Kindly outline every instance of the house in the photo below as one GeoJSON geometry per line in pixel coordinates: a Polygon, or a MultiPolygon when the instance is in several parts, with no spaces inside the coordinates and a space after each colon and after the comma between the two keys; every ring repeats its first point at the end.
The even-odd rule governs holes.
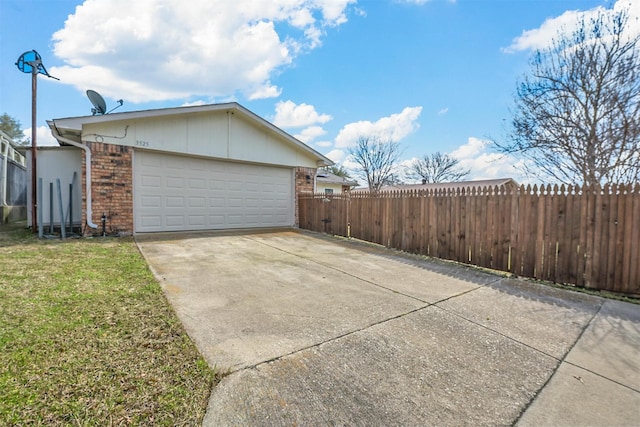
{"type": "Polygon", "coordinates": [[[27,177],[26,160],[25,156],[18,151],[19,146],[7,135],[0,130],[0,224],[25,219],[27,214],[26,206],[27,196],[27,177]]]}
{"type": "MultiPolygon", "coordinates": [[[[452,190],[465,188],[481,188],[488,187],[492,188],[496,187],[508,189],[509,190],[518,188],[519,184],[514,180],[510,178],[498,178],[500,179],[495,179],[468,181],[447,182],[437,183],[425,183],[424,180],[422,184],[398,184],[383,186],[379,191],[419,190],[452,190]]],[[[351,191],[362,192],[368,192],[369,188],[358,188],[351,191]]]]}
{"type": "MultiPolygon", "coordinates": [[[[61,149],[71,151],[68,156],[75,165],[65,167],[65,182],[72,181],[71,170],[77,169],[78,186],[68,191],[79,193],[81,218],[85,234],[100,232],[103,222],[108,233],[131,234],[154,232],[273,227],[291,227],[297,224],[297,194],[314,191],[316,168],[333,164],[330,160],[298,140],[237,103],[228,103],[128,112],[49,120],[48,124],[61,149]]],[[[47,160],[47,151],[38,151],[37,170],[49,163],[60,163],[60,159],[47,160]]]]}
{"type": "Polygon", "coordinates": [[[345,178],[326,171],[320,170],[316,176],[316,192],[330,194],[347,192],[349,191],[358,184],[356,181],[345,178]]]}

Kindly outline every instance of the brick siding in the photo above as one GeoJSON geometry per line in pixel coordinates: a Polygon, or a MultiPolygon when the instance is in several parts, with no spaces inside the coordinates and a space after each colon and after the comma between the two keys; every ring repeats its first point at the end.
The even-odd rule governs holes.
{"type": "Polygon", "coordinates": [[[294,210],[295,226],[298,227],[299,225],[298,208],[298,197],[300,193],[312,193],[314,189],[315,176],[318,170],[314,168],[297,167],[295,171],[295,203],[294,210]]]}
{"type": "MultiPolygon", "coordinates": [[[[98,234],[102,232],[101,216],[106,214],[106,234],[133,235],[133,189],[132,148],[126,146],[89,142],[87,144],[91,151],[92,166],[91,173],[92,199],[92,221],[99,226],[97,230],[85,228],[85,234],[98,234]]],[[[83,223],[86,223],[86,194],[85,181],[83,178],[83,223]]],[[[86,176],[86,166],[83,159],[82,174],[86,176]]]]}

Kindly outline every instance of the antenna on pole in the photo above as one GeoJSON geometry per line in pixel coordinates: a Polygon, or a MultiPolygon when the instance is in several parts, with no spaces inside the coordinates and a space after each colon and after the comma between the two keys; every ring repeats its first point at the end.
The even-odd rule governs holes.
{"type": "Polygon", "coordinates": [[[20,71],[32,74],[32,127],[31,150],[31,188],[32,222],[31,220],[32,231],[35,233],[38,227],[36,218],[37,202],[37,187],[36,182],[37,178],[36,159],[36,151],[37,143],[36,139],[37,131],[37,110],[36,106],[37,96],[37,75],[42,74],[50,78],[57,80],[59,79],[50,75],[44,66],[41,56],[34,50],[22,53],[15,64],[20,71]]]}
{"type": "Polygon", "coordinates": [[[107,110],[106,102],[102,96],[97,92],[93,90],[87,90],[86,92],[87,96],[94,107],[91,110],[93,115],[101,115],[108,114],[114,110],[122,106],[124,102],[122,99],[117,101],[119,105],[115,107],[108,111],[107,110]]]}
{"type": "Polygon", "coordinates": [[[17,66],[19,70],[25,73],[30,73],[34,75],[41,74],[53,79],[58,80],[60,79],[50,75],[42,62],[42,59],[38,52],[34,50],[32,50],[23,53],[18,59],[15,65],[17,66]]]}

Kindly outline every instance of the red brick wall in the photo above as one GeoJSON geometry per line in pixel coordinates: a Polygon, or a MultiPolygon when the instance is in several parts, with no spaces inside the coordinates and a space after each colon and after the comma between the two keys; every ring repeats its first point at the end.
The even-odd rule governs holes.
{"type": "Polygon", "coordinates": [[[313,168],[297,167],[295,171],[295,204],[294,208],[295,222],[295,227],[299,226],[298,205],[298,197],[300,193],[312,193],[314,190],[315,174],[316,176],[317,169],[313,168]]]}
{"type": "MultiPolygon", "coordinates": [[[[101,216],[106,214],[106,230],[107,234],[129,235],[133,233],[133,182],[132,159],[132,148],[126,146],[89,142],[87,144],[91,151],[91,161],[92,165],[91,174],[92,196],[92,220],[98,227],[97,231],[86,227],[85,234],[93,234],[102,232],[101,216]]],[[[83,177],[83,223],[86,223],[86,194],[85,181],[83,177]]],[[[83,160],[83,176],[86,176],[86,166],[83,160]]]]}

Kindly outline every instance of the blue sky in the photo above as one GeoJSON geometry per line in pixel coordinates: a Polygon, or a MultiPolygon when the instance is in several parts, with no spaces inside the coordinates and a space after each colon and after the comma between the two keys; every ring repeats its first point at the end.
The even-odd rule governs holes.
{"type": "Polygon", "coordinates": [[[219,102],[236,101],[294,135],[318,151],[349,167],[348,148],[358,136],[374,134],[401,142],[404,165],[422,155],[439,151],[451,154],[472,171],[471,179],[508,177],[534,182],[536,177],[523,177],[517,168],[521,160],[493,153],[488,138],[503,138],[517,79],[527,71],[527,60],[532,50],[547,44],[563,24],[568,27],[579,15],[592,13],[598,7],[612,8],[627,7],[639,16],[639,1],[559,0],[245,0],[192,1],[174,0],[0,0],[0,110],[18,119],[31,135],[31,76],[21,73],[14,65],[21,53],[35,48],[49,71],[61,81],[38,78],[38,144],[54,143],[45,128],[47,119],[91,115],[91,106],[84,92],[89,88],[102,93],[111,109],[121,97],[125,102],[118,112],[219,102]]]}

